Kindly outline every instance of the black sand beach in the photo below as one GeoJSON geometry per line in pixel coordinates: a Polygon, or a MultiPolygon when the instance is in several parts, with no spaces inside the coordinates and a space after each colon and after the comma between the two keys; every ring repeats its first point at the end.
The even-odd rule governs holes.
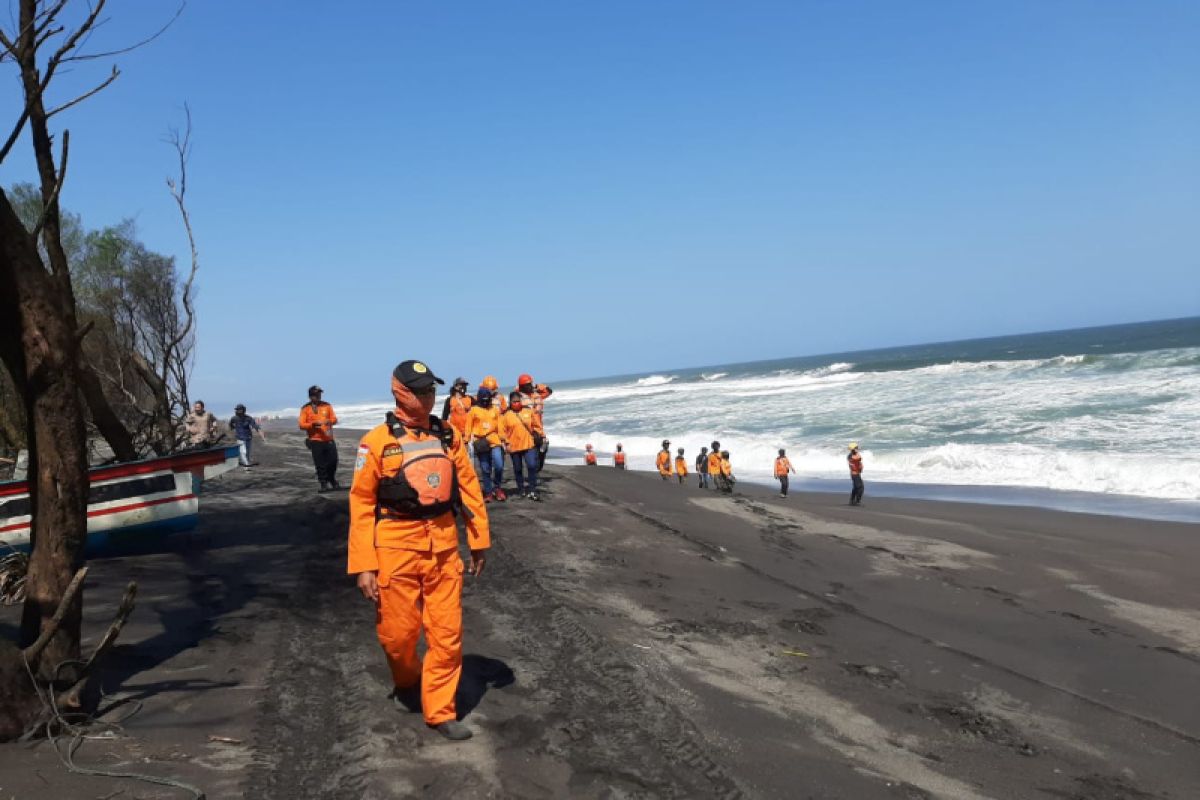
{"type": "MultiPolygon", "coordinates": [[[[849,509],[843,496],[797,493],[785,500],[754,486],[728,497],[609,468],[549,468],[545,502],[493,505],[494,544],[485,575],[465,588],[465,668],[459,709],[476,736],[465,744],[448,744],[385,700],[390,680],[373,632],[373,614],[345,574],[345,492],[319,496],[299,435],[279,433],[259,452],[263,466],[226,475],[204,487],[200,527],[162,553],[95,560],[88,579],[86,631],[100,633],[126,580],[139,580],[140,602],[107,669],[109,699],[135,698],[144,705],[119,731],[84,743],[76,757],[84,765],[174,777],[203,788],[210,798],[561,797],[1000,798],[1183,800],[1200,796],[1200,540],[1196,526],[1027,509],[875,498],[849,509]]],[[[67,773],[45,742],[0,747],[0,798],[185,798],[180,789],[67,773]]],[[[342,476],[348,480],[356,436],[341,432],[342,476]]],[[[4,609],[0,625],[15,626],[16,609],[4,609]]]]}

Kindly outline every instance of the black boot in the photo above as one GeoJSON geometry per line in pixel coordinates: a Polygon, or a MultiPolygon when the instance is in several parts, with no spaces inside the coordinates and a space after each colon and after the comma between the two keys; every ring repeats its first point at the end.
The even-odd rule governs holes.
{"type": "Polygon", "coordinates": [[[450,720],[433,726],[436,731],[444,737],[452,741],[464,741],[470,739],[473,735],[470,729],[460,722],[456,720],[450,720]]]}

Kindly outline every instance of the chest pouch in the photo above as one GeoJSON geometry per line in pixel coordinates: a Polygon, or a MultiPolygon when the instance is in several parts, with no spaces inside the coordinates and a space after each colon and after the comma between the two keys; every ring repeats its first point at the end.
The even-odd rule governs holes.
{"type": "Polygon", "coordinates": [[[384,469],[391,469],[389,462],[398,457],[401,461],[399,469],[378,481],[377,498],[382,516],[406,519],[431,519],[448,512],[456,512],[461,506],[456,469],[446,450],[453,442],[453,431],[442,426],[439,420],[431,417],[431,429],[409,429],[389,413],[388,422],[395,442],[386,446],[383,452],[384,469]],[[428,434],[420,439],[418,433],[428,434]]]}

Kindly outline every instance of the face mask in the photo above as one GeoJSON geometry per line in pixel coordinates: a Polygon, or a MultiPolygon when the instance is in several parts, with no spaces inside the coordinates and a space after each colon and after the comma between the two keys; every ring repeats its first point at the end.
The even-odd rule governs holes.
{"type": "Polygon", "coordinates": [[[510,404],[510,408],[518,413],[522,409],[523,405],[520,401],[515,401],[510,404]]]}

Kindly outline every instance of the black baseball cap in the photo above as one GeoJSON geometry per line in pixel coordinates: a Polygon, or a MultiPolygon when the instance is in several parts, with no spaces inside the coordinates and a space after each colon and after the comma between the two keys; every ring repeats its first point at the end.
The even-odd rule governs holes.
{"type": "Polygon", "coordinates": [[[311,385],[308,390],[308,395],[311,396],[317,393],[323,393],[323,389],[317,385],[311,385]]]}
{"type": "Polygon", "coordinates": [[[435,375],[423,362],[416,360],[407,360],[397,365],[393,372],[394,378],[409,389],[423,389],[435,384],[444,384],[443,380],[435,375]]]}

